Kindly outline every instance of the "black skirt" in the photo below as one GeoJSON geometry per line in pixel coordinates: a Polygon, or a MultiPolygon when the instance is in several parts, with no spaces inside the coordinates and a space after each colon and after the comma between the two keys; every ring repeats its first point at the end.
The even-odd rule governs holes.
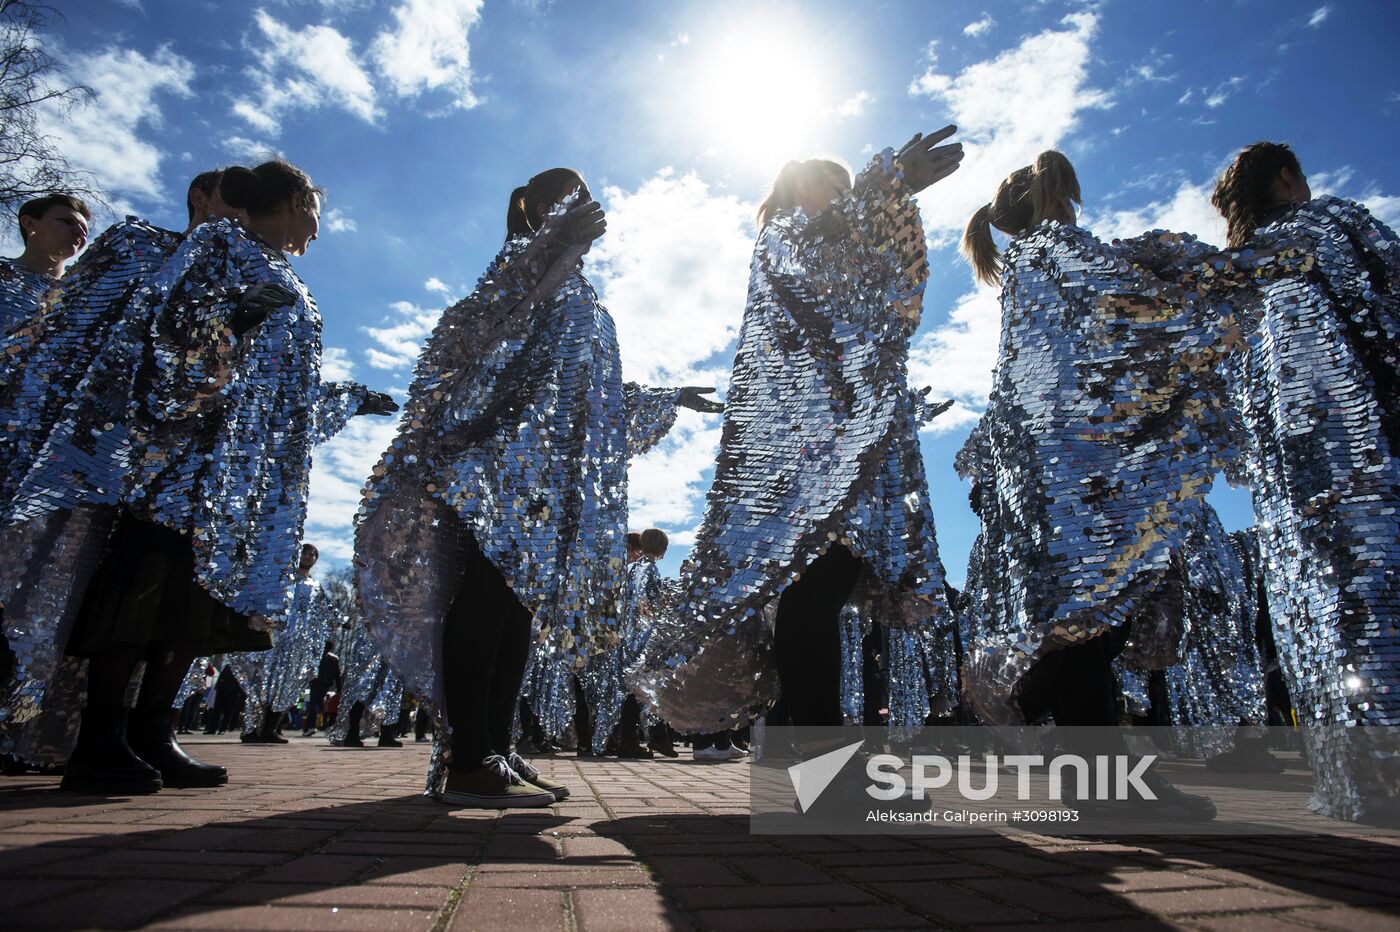
{"type": "Polygon", "coordinates": [[[87,657],[116,650],[141,649],[154,642],[184,645],[200,654],[268,650],[272,645],[270,633],[250,630],[247,617],[223,605],[194,579],[194,553],[188,537],[170,528],[139,520],[123,510],[106,557],[89,585],[67,646],[68,655],[87,657]]]}

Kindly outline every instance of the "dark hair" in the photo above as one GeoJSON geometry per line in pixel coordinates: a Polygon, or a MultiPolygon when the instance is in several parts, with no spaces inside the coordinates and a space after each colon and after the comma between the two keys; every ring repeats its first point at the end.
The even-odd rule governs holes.
{"type": "Polygon", "coordinates": [[[223,173],[223,169],[215,169],[198,174],[192,179],[189,185],[187,193],[187,202],[188,218],[191,223],[195,220],[195,206],[193,194],[197,191],[208,197],[218,190],[223,173]]]}
{"type": "Polygon", "coordinates": [[[225,169],[219,182],[219,194],[230,207],[244,209],[252,216],[266,215],[276,212],[281,205],[290,200],[294,206],[310,211],[316,209],[324,195],[323,190],[315,186],[308,175],[299,168],[281,159],[274,159],[251,169],[241,166],[233,166],[225,169]]]}
{"type": "Polygon", "coordinates": [[[1302,177],[1302,168],[1288,144],[1260,141],[1243,148],[1216,182],[1210,201],[1227,221],[1227,240],[1230,248],[1240,248],[1245,245],[1267,211],[1274,206],[1273,184],[1284,168],[1302,177]]]}
{"type": "Polygon", "coordinates": [[[301,550],[301,557],[304,559],[308,550],[319,560],[319,549],[310,543],[303,543],[301,550]]]}
{"type": "MultiPolygon", "coordinates": [[[[39,221],[52,207],[67,207],[82,215],[86,220],[91,221],[91,211],[82,200],[70,194],[54,193],[25,202],[17,211],[17,222],[26,217],[39,221]]],[[[19,223],[22,242],[28,240],[22,223],[19,223]]]]}
{"type": "Polygon", "coordinates": [[[557,203],[569,188],[584,183],[582,175],[574,169],[561,167],[549,169],[534,176],[525,185],[515,188],[511,194],[507,217],[507,236],[512,237],[530,234],[535,231],[536,217],[541,207],[548,208],[557,203]]]}
{"type": "Polygon", "coordinates": [[[1080,186],[1073,166],[1063,154],[1055,150],[1046,150],[1039,155],[1034,164],[1018,169],[1001,182],[992,201],[975,212],[967,225],[960,249],[971,263],[977,280],[990,285],[999,285],[1002,268],[999,251],[991,232],[991,226],[1013,237],[1037,226],[1067,201],[1081,203],[1080,186]]]}
{"type": "Polygon", "coordinates": [[[642,546],[642,538],[640,532],[628,532],[625,537],[625,544],[629,549],[640,550],[642,546]]]}
{"type": "Polygon", "coordinates": [[[849,186],[851,181],[849,172],[845,166],[835,161],[826,159],[790,160],[780,170],[767,196],[760,206],[757,215],[758,227],[762,227],[778,212],[793,209],[797,204],[799,183],[823,174],[830,177],[841,176],[849,186]]]}
{"type": "Polygon", "coordinates": [[[668,547],[668,538],[664,531],[656,528],[650,528],[643,531],[640,536],[642,551],[647,555],[658,559],[664,556],[668,547]]]}

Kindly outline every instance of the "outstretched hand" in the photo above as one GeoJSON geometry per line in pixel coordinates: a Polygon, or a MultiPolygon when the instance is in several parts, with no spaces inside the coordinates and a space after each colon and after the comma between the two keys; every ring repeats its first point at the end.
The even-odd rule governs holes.
{"type": "Polygon", "coordinates": [[[560,239],[567,245],[576,246],[586,245],[601,237],[606,232],[606,221],[603,209],[594,199],[570,207],[561,226],[560,239]]]}
{"type": "Polygon", "coordinates": [[[712,394],[717,390],[713,387],[705,387],[687,386],[681,388],[677,401],[679,406],[704,413],[721,413],[724,409],[724,405],[720,402],[702,397],[707,394],[712,394]]]}
{"type": "Polygon", "coordinates": [[[363,415],[388,415],[399,411],[399,406],[388,394],[375,391],[367,391],[366,396],[355,412],[356,416],[363,415]]]}
{"type": "Polygon", "coordinates": [[[917,133],[900,150],[897,157],[904,169],[904,186],[912,192],[916,193],[949,176],[958,169],[964,154],[961,143],[938,145],[956,132],[956,126],[949,125],[928,135],[917,133]]]}

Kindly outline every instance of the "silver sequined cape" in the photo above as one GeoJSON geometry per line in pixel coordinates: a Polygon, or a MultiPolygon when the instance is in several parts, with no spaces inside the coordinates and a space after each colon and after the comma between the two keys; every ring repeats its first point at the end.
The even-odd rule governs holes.
{"type": "MultiPolygon", "coordinates": [[[[17,259],[0,258],[0,334],[7,335],[28,323],[57,284],[55,279],[32,270],[17,259]]],[[[4,360],[0,360],[0,365],[4,365],[4,360]]]]}
{"type": "Polygon", "coordinates": [[[179,274],[161,290],[167,295],[154,316],[151,339],[137,382],[137,407],[132,428],[133,480],[123,500],[136,517],[189,533],[194,550],[196,578],[217,600],[248,616],[279,617],[288,609],[301,542],[313,446],[338,432],[366,398],[363,385],[321,382],[321,318],[312,297],[283,254],[229,220],[204,224],[185,242],[161,275],[179,274]],[[237,340],[228,328],[230,318],[255,286],[272,309],[266,319],[237,340]]]}
{"type": "Polygon", "coordinates": [[[752,260],[749,294],[725,410],[719,458],[697,542],[683,570],[675,618],[658,627],[645,666],[629,679],[635,693],[660,717],[680,729],[707,732],[733,727],[764,709],[776,694],[776,672],[771,655],[771,615],[784,588],[835,541],[842,541],[866,563],[865,598],[872,617],[881,622],[950,624],[917,432],[917,411],[906,373],[908,342],[918,325],[927,270],[925,241],[917,207],[901,184],[901,168],[889,150],[876,156],[849,193],[812,219],[798,211],[776,216],[761,231],[752,260]]]}
{"type": "Polygon", "coordinates": [[[1263,290],[1245,364],[1238,371],[1237,397],[1248,432],[1247,470],[1255,501],[1269,606],[1280,662],[1315,768],[1314,809],[1334,817],[1355,819],[1400,790],[1396,741],[1355,725],[1400,726],[1400,435],[1400,239],[1357,203],[1321,196],[1262,229],[1255,236],[1292,242],[1317,257],[1314,271],[1275,282],[1263,290]]]}
{"type": "Polygon", "coordinates": [[[358,730],[363,737],[372,734],[375,728],[397,723],[402,708],[403,680],[390,665],[369,634],[361,619],[353,619],[337,648],[344,667],[343,689],[340,694],[336,720],[325,734],[331,744],[342,745],[348,732],[351,710],[357,702],[365,704],[358,730]]]}
{"type": "Polygon", "coordinates": [[[657,442],[673,422],[678,391],[624,386],[613,321],[579,268],[584,247],[563,245],[558,234],[570,202],[555,209],[535,236],[510,239],[467,299],[445,310],[419,360],[399,434],[378,464],[364,491],[356,535],[357,588],[368,628],[411,692],[443,711],[442,625],[459,587],[469,533],[536,619],[543,665],[554,672],[578,669],[589,652],[615,641],[615,598],[622,581],[625,559],[627,459],[657,442]]]}
{"type": "Polygon", "coordinates": [[[1226,321],[1193,291],[1174,288],[1078,227],[1048,221],[1011,241],[1004,256],[1001,345],[987,411],[958,459],[959,472],[973,481],[982,530],[970,559],[968,586],[976,642],[969,645],[964,687],[973,711],[989,724],[1015,723],[1022,718],[1013,698],[1021,678],[1043,653],[1083,641],[1131,620],[1134,627],[1127,654],[1148,669],[1174,664],[1179,646],[1183,542],[1202,518],[1205,495],[1229,455],[1227,421],[1215,378],[1226,321]]]}
{"type": "Polygon", "coordinates": [[[232,653],[227,659],[248,695],[244,718],[244,732],[255,731],[261,726],[265,712],[283,713],[294,706],[316,670],[325,646],[340,620],[330,600],[315,579],[297,576],[294,583],[290,602],[274,634],[274,644],[270,651],[232,653]]]}

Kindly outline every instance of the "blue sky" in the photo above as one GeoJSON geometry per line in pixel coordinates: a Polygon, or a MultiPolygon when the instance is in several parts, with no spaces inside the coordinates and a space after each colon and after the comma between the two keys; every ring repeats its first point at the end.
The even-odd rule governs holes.
{"type": "MultiPolygon", "coordinates": [[[[948,576],[960,583],[976,524],[951,463],[989,387],[1000,319],[994,293],[976,289],[954,246],[959,227],[1005,174],[1052,146],[1075,161],[1086,197],[1083,223],[1106,237],[1166,225],[1219,242],[1221,226],[1206,202],[1210,181],[1238,146],[1263,137],[1293,142],[1316,190],[1362,199],[1394,226],[1400,219],[1400,70],[1395,63],[1400,7],[1384,2],[1032,2],[579,3],[506,0],[77,0],[42,39],[71,75],[98,92],[93,106],[46,121],[77,165],[91,171],[121,209],[182,229],[187,178],[215,164],[250,163],[274,151],[302,165],[329,193],[322,237],[296,265],[322,306],[328,372],[402,395],[418,348],[441,308],[465,294],[500,245],[507,194],[531,174],[559,163],[581,169],[610,213],[610,232],[589,258],[589,273],[616,319],[627,376],[653,384],[724,384],[743,307],[756,202],[786,159],[828,153],[860,168],[873,150],[957,121],[969,151],[962,171],[921,197],[930,238],[932,275],[911,360],[911,381],[959,401],[922,439],[948,576]]],[[[633,525],[661,525],[677,542],[665,566],[673,571],[698,520],[718,437],[718,420],[685,413],[669,441],[632,466],[633,525]]],[[[362,419],[319,453],[307,533],[332,565],[347,558],[360,483],[393,433],[387,420],[362,419]]],[[[1248,496],[1228,491],[1214,495],[1228,528],[1250,523],[1248,496]]]]}

